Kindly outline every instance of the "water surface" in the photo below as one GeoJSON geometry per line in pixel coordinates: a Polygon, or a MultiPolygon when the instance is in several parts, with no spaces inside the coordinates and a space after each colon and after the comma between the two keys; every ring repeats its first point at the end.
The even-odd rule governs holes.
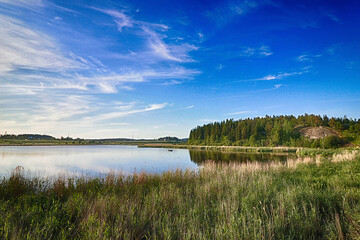
{"type": "Polygon", "coordinates": [[[37,174],[51,176],[60,174],[81,175],[94,175],[105,174],[111,171],[122,172],[125,174],[144,171],[151,173],[159,173],[170,170],[183,169],[181,170],[190,169],[196,170],[200,164],[207,160],[222,161],[236,161],[240,162],[251,161],[285,161],[287,156],[280,156],[269,154],[226,153],[214,151],[175,149],[170,150],[163,148],[137,148],[137,146],[111,145],[92,145],[80,146],[0,146],[0,176],[8,176],[14,167],[21,166],[25,169],[37,174]]]}

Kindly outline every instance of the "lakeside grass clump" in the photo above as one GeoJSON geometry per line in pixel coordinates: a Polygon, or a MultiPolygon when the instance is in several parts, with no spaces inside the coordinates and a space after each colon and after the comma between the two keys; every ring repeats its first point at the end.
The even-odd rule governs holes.
{"type": "Polygon", "coordinates": [[[229,239],[360,239],[360,158],[358,153],[350,152],[334,155],[331,159],[321,157],[313,158],[308,157],[291,159],[285,163],[235,163],[219,164],[209,161],[198,171],[176,171],[159,174],[149,174],[143,173],[126,176],[112,172],[104,178],[95,178],[81,177],[77,178],[65,177],[52,178],[28,177],[21,167],[16,168],[11,176],[0,181],[0,239],[229,239]]]}

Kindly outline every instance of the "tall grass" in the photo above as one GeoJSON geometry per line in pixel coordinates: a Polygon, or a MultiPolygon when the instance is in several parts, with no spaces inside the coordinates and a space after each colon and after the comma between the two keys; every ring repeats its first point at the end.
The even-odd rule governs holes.
{"type": "Polygon", "coordinates": [[[126,176],[113,172],[102,178],[67,178],[61,177],[54,179],[26,177],[22,168],[17,168],[9,178],[3,178],[0,182],[0,239],[360,239],[360,157],[356,154],[346,153],[343,158],[339,155],[330,160],[321,158],[316,159],[306,158],[293,159],[285,163],[243,163],[217,164],[209,161],[198,171],[174,171],[161,174],[151,174],[143,173],[126,176]]]}

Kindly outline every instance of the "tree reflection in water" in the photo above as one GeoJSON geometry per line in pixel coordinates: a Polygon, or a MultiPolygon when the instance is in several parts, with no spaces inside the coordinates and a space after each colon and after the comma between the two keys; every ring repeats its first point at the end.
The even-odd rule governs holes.
{"type": "Polygon", "coordinates": [[[217,151],[197,150],[189,150],[190,157],[191,161],[196,162],[194,163],[200,164],[206,161],[211,160],[217,162],[241,162],[256,161],[263,162],[274,161],[278,161],[285,162],[289,156],[294,154],[282,154],[258,153],[230,152],[232,153],[226,152],[217,151]]]}

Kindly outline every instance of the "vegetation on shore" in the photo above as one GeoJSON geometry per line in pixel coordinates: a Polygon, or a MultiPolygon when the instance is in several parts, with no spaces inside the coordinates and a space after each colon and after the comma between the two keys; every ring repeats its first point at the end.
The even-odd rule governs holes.
{"type": "Polygon", "coordinates": [[[336,148],[351,144],[356,145],[360,145],[360,119],[356,120],[345,118],[328,118],[326,115],[322,117],[318,115],[311,115],[305,114],[297,117],[293,116],[271,116],[243,119],[235,121],[233,119],[204,125],[191,130],[188,142],[191,145],[205,145],[250,146],[256,147],[273,146],[307,147],[310,148],[336,148]],[[301,133],[303,129],[310,127],[323,127],[327,133],[323,135],[308,137],[301,133]]]}
{"type": "Polygon", "coordinates": [[[0,239],[176,239],[360,239],[360,158],[357,152],[345,152],[341,154],[335,154],[330,158],[317,157],[313,158],[305,157],[289,160],[284,163],[279,162],[267,163],[243,163],[217,164],[209,161],[198,171],[176,171],[153,175],[144,173],[129,176],[113,173],[104,178],[82,178],[62,177],[52,179],[30,176],[19,167],[7,178],[3,178],[0,183],[0,239]]]}
{"type": "Polygon", "coordinates": [[[342,148],[324,149],[316,148],[290,147],[261,147],[239,146],[212,146],[196,145],[174,144],[162,143],[164,144],[156,143],[144,143],[137,146],[143,148],[158,148],[181,149],[198,150],[202,150],[211,152],[216,151],[214,152],[237,153],[260,153],[283,154],[295,154],[298,156],[302,157],[306,156],[310,156],[314,157],[318,155],[325,157],[331,156],[335,154],[338,154],[344,151],[359,151],[359,148],[342,148]]]}
{"type": "Polygon", "coordinates": [[[30,134],[18,134],[20,135],[12,134],[5,134],[0,136],[0,145],[7,146],[5,145],[16,146],[33,146],[56,145],[141,145],[151,143],[165,144],[170,143],[176,144],[177,143],[184,143],[187,139],[179,139],[175,137],[164,137],[157,139],[136,139],[122,138],[100,139],[86,139],[66,137],[56,138],[48,135],[30,134]]]}

